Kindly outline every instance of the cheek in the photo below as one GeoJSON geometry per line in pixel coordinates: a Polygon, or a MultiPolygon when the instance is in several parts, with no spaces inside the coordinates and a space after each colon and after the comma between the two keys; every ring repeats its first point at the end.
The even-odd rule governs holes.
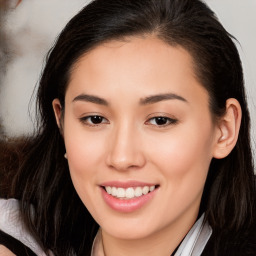
{"type": "Polygon", "coordinates": [[[68,159],[69,168],[72,181],[76,191],[83,203],[91,213],[91,214],[95,215],[95,207],[94,196],[96,193],[97,185],[97,169],[100,169],[96,166],[101,162],[101,150],[102,146],[100,147],[98,142],[89,137],[91,136],[86,137],[81,133],[72,132],[70,135],[67,132],[65,141],[68,159]]]}
{"type": "Polygon", "coordinates": [[[73,136],[72,139],[68,139],[65,141],[68,158],[68,161],[72,171],[73,170],[74,170],[82,175],[87,173],[90,172],[91,166],[97,161],[100,150],[100,146],[96,143],[92,143],[89,141],[84,139],[80,136],[73,136]]]}
{"type": "Polygon", "coordinates": [[[68,112],[65,117],[64,128],[64,139],[69,163],[71,171],[74,171],[81,174],[85,174],[90,170],[90,166],[94,164],[98,159],[101,154],[102,148],[102,139],[100,144],[100,138],[95,133],[86,131],[84,125],[74,118],[70,116],[68,112]]]}
{"type": "Polygon", "coordinates": [[[66,117],[66,122],[64,128],[64,138],[65,144],[68,160],[69,168],[72,180],[77,191],[77,192],[86,190],[89,188],[89,184],[95,183],[94,178],[96,173],[97,167],[102,162],[104,145],[104,140],[95,134],[93,133],[89,134],[85,132],[84,128],[81,124],[76,121],[70,121],[66,117]]]}
{"type": "Polygon", "coordinates": [[[153,160],[156,165],[161,165],[163,172],[171,178],[175,178],[182,179],[187,176],[193,179],[195,176],[204,178],[207,174],[212,157],[213,134],[213,130],[210,122],[204,126],[196,124],[198,122],[194,122],[187,125],[181,126],[173,129],[173,131],[161,137],[160,140],[153,139],[148,147],[153,160]]]}
{"type": "MultiPolygon", "coordinates": [[[[162,188],[168,196],[162,199],[163,204],[168,205],[169,212],[175,209],[173,216],[177,216],[191,207],[199,207],[202,194],[210,163],[212,158],[211,151],[211,136],[208,129],[203,130],[202,128],[200,132],[190,126],[190,131],[180,129],[177,133],[170,135],[161,142],[163,143],[154,143],[155,146],[153,151],[151,151],[152,163],[157,166],[162,178],[162,188]]],[[[166,209],[162,208],[162,213],[166,212],[166,209]]]]}

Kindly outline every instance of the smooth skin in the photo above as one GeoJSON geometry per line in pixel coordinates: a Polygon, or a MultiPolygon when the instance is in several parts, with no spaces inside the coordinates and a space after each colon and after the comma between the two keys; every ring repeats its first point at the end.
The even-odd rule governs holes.
{"type": "Polygon", "coordinates": [[[0,256],[15,256],[15,254],[9,250],[9,249],[2,245],[0,245],[0,256]]]}
{"type": "Polygon", "coordinates": [[[190,54],[180,46],[173,47],[152,36],[143,37],[130,37],[123,41],[113,41],[100,45],[84,55],[73,67],[65,98],[65,111],[62,119],[62,107],[58,99],[53,100],[53,107],[58,125],[63,133],[72,181],[79,196],[101,228],[105,253],[108,256],[154,255],[169,256],[194,224],[198,215],[199,207],[210,163],[213,157],[222,158],[228,155],[235,145],[238,135],[241,117],[241,107],[235,99],[228,99],[226,114],[215,122],[209,108],[209,95],[195,75],[193,60],[190,54]],[[128,182],[132,180],[154,184],[159,186],[151,200],[138,210],[127,213],[116,211],[107,205],[102,196],[101,183],[112,181],[128,182]]]}

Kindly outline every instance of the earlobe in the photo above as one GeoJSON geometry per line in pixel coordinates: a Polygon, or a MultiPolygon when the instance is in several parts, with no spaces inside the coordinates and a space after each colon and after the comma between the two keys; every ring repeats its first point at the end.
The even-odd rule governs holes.
{"type": "Polygon", "coordinates": [[[59,128],[61,129],[61,119],[62,111],[62,107],[60,103],[59,98],[58,100],[57,98],[53,100],[52,104],[55,116],[56,122],[59,128]]]}
{"type": "Polygon", "coordinates": [[[226,157],[232,150],[235,146],[238,138],[241,121],[242,114],[241,107],[239,103],[236,99],[232,98],[231,98],[226,101],[226,111],[224,115],[225,116],[222,116],[218,122],[218,126],[217,128],[218,130],[215,145],[213,157],[216,158],[220,159],[226,157]]]}

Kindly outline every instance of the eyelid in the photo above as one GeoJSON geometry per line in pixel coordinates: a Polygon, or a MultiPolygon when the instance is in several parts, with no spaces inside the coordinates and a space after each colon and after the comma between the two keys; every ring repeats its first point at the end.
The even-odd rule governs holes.
{"type": "Polygon", "coordinates": [[[156,113],[154,113],[147,116],[147,119],[145,123],[146,124],[154,126],[161,128],[167,127],[168,126],[177,124],[179,120],[175,117],[172,115],[164,113],[158,112],[156,113]],[[169,123],[167,124],[160,125],[154,124],[150,124],[149,121],[160,117],[165,118],[169,120],[169,123]]]}
{"type": "Polygon", "coordinates": [[[84,115],[80,117],[79,116],[79,120],[82,124],[93,127],[102,125],[109,124],[109,123],[108,119],[103,116],[104,115],[91,113],[89,114],[84,115]],[[99,117],[103,119],[104,121],[100,123],[96,124],[92,123],[93,122],[88,122],[88,118],[89,119],[93,117],[99,117]]]}

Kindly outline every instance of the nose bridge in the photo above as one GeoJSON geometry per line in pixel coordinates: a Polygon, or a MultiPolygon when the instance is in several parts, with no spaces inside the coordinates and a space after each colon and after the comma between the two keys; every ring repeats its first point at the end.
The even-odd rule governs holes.
{"type": "Polygon", "coordinates": [[[115,126],[110,137],[110,141],[109,144],[110,146],[107,159],[107,164],[113,168],[120,170],[126,170],[132,167],[137,168],[144,166],[145,160],[140,142],[140,137],[138,129],[132,124],[126,120],[115,126]]]}

